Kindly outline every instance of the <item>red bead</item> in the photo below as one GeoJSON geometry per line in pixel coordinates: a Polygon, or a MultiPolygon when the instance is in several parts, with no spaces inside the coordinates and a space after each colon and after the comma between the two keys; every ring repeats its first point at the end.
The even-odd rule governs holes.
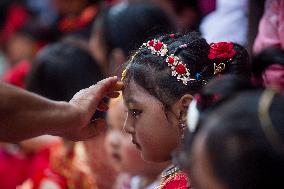
{"type": "Polygon", "coordinates": [[[160,42],[157,42],[154,46],[154,47],[156,51],[160,51],[163,45],[163,43],[159,41],[160,42]]]}
{"type": "Polygon", "coordinates": [[[149,46],[153,46],[154,44],[154,39],[153,39],[149,41],[148,44],[149,46]]]}
{"type": "Polygon", "coordinates": [[[169,58],[168,56],[168,63],[173,64],[175,60],[174,57],[170,56],[169,58]]]}
{"type": "Polygon", "coordinates": [[[184,74],[186,70],[185,66],[182,64],[178,64],[175,69],[177,70],[175,71],[179,74],[184,74]]]}
{"type": "Polygon", "coordinates": [[[170,34],[170,37],[173,38],[175,37],[175,34],[170,34]]]}

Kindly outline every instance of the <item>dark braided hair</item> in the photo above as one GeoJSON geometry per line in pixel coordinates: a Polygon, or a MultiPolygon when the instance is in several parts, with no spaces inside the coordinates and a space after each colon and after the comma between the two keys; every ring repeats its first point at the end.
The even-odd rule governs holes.
{"type": "Polygon", "coordinates": [[[193,95],[198,92],[208,79],[209,80],[213,75],[213,68],[208,59],[209,45],[197,32],[191,32],[184,35],[172,34],[159,37],[158,40],[166,44],[169,51],[168,54],[173,54],[179,57],[189,70],[191,74],[190,78],[195,78],[197,74],[199,78],[194,81],[190,81],[187,85],[185,85],[175,77],[171,75],[171,68],[167,65],[165,57],[152,54],[150,50],[146,48],[139,48],[127,64],[127,71],[123,81],[126,88],[130,81],[132,80],[145,89],[153,96],[160,100],[167,108],[185,94],[191,94],[193,95]]]}

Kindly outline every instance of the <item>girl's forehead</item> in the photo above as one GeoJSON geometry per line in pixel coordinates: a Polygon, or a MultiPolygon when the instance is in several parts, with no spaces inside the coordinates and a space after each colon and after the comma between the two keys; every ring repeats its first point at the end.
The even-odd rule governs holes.
{"type": "Polygon", "coordinates": [[[124,88],[122,93],[123,95],[124,102],[126,105],[131,104],[142,104],[145,102],[152,102],[161,103],[157,98],[153,96],[147,91],[142,87],[139,85],[134,81],[130,81],[124,88]]]}

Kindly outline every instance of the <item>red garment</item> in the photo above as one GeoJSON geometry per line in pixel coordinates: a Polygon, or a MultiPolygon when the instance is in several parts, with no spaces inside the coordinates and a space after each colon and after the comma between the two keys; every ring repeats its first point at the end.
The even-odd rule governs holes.
{"type": "Polygon", "coordinates": [[[3,42],[7,42],[13,34],[15,32],[23,27],[27,22],[29,18],[29,15],[27,9],[23,6],[19,4],[13,4],[13,5],[9,7],[6,21],[4,25],[1,38],[5,41],[3,42]]]}
{"type": "Polygon", "coordinates": [[[191,188],[188,177],[184,172],[180,171],[176,173],[167,177],[162,183],[159,188],[160,189],[187,189],[191,188]]]}
{"type": "Polygon", "coordinates": [[[14,189],[19,185],[23,183],[27,178],[27,160],[19,154],[13,154],[9,153],[3,149],[0,149],[0,188],[7,189],[14,189]]]}
{"type": "Polygon", "coordinates": [[[19,87],[24,88],[25,88],[25,79],[31,67],[31,63],[28,61],[24,60],[17,64],[12,68],[5,73],[3,77],[3,80],[6,82],[19,87]]]}

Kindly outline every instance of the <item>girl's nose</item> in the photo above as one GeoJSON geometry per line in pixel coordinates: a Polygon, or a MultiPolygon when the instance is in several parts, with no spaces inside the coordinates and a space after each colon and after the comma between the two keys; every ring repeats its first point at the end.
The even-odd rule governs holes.
{"type": "Polygon", "coordinates": [[[129,116],[127,115],[124,125],[123,129],[124,131],[125,132],[129,134],[133,134],[134,132],[134,127],[130,119],[129,120],[129,116]]]}

